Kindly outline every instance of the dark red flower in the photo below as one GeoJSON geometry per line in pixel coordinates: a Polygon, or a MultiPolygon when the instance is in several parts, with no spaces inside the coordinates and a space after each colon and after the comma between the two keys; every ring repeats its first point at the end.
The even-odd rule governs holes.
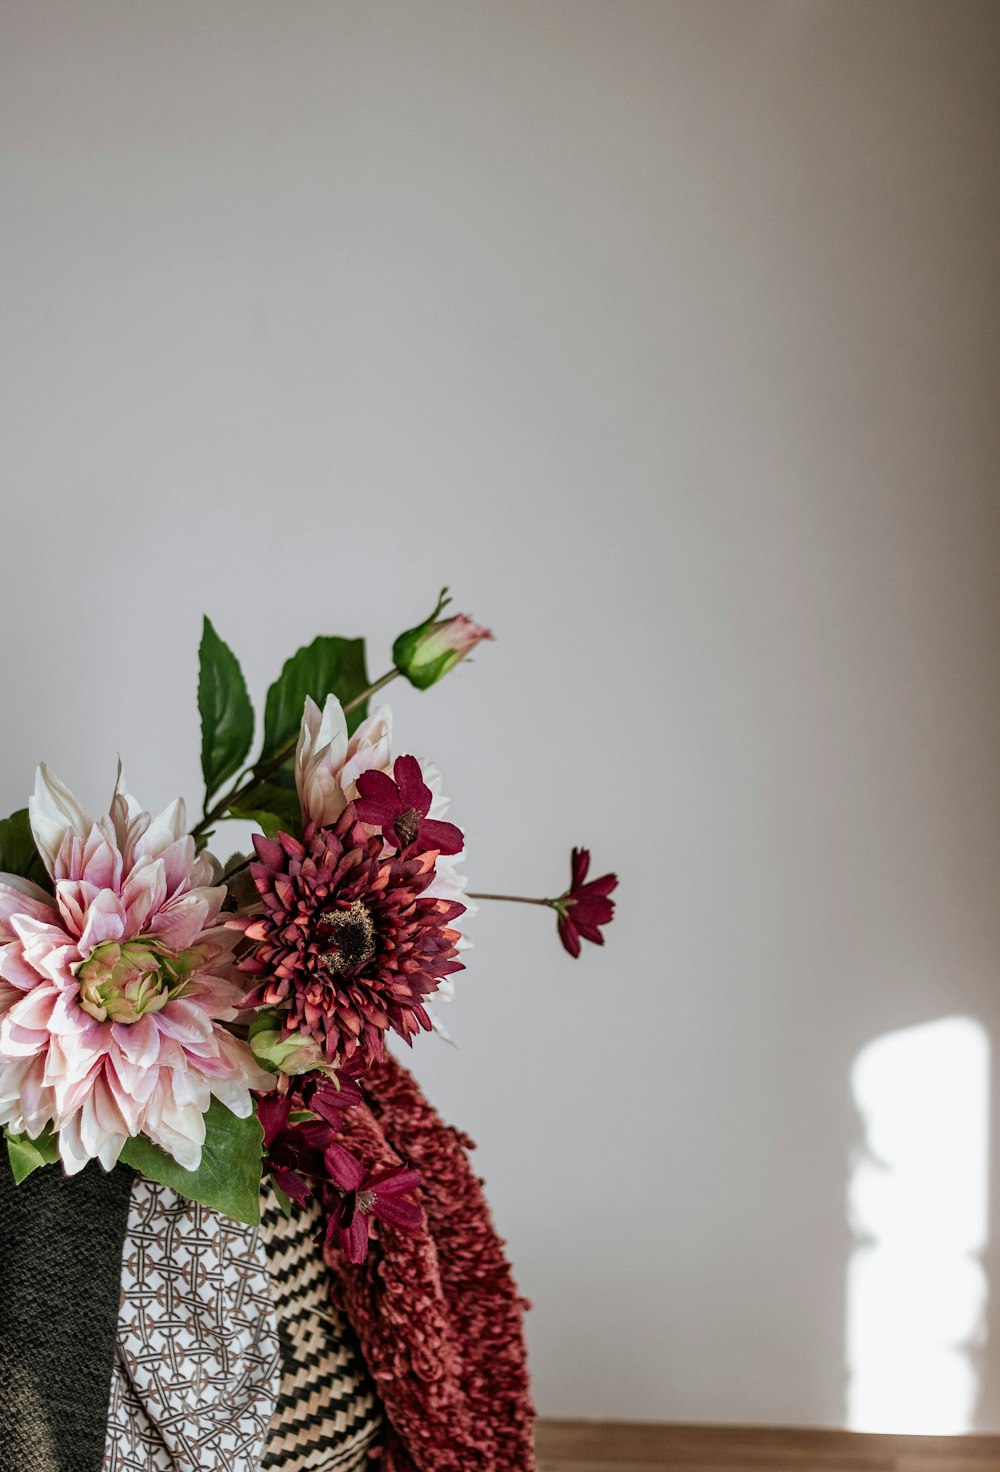
{"type": "Polygon", "coordinates": [[[419,1229],[423,1217],[417,1205],[402,1198],[420,1184],[420,1173],[401,1167],[369,1174],[358,1159],[336,1138],[344,1111],[363,1101],[355,1079],[360,1071],[357,1055],[345,1069],[339,1087],[324,1074],[308,1074],[284,1094],[273,1093],[258,1096],[257,1108],[264,1135],[264,1165],[283,1194],[303,1206],[309,1200],[317,1184],[336,1187],[335,1200],[320,1236],[328,1242],[337,1234],[349,1262],[363,1263],[367,1252],[370,1220],[373,1216],[409,1232],[419,1229]]]}
{"type": "Polygon", "coordinates": [[[311,1180],[327,1178],[325,1152],[335,1141],[335,1128],[322,1119],[292,1119],[293,1112],[300,1113],[306,1109],[305,1099],[299,1091],[290,1091],[284,1094],[272,1093],[258,1097],[257,1112],[264,1134],[264,1166],[271,1174],[277,1186],[292,1200],[305,1205],[312,1193],[311,1180]]]}
{"type": "Polygon", "coordinates": [[[387,843],[404,853],[415,846],[422,851],[434,850],[447,855],[460,853],[464,846],[464,837],[457,825],[427,818],[433,795],[424,781],[419,763],[412,755],[402,755],[395,760],[392,780],[387,773],[374,769],[363,772],[356,781],[360,799],[355,803],[358,819],[363,823],[380,828],[387,843]]]}
{"type": "Polygon", "coordinates": [[[435,875],[434,852],[382,856],[383,840],[361,826],[351,803],[332,829],[307,825],[301,841],[284,832],[273,839],[254,836],[258,860],[249,869],[263,902],[263,913],[237,922],[254,948],[239,963],[242,970],[260,979],[244,1001],[247,1008],[273,1006],[286,1010],[285,1035],[302,1034],[314,1036],[329,1061],[345,1061],[359,1051],[367,1064],[381,1056],[384,1032],[390,1028],[406,1040],[432,1025],[423,1003],[444,977],[463,968],[456,955],[459,932],[450,925],[465,910],[462,904],[424,895],[435,875]]]}
{"type": "Polygon", "coordinates": [[[590,864],[590,850],[573,848],[571,860],[571,886],[562,896],[550,902],[557,912],[559,934],[564,947],[573,957],[578,957],[581,950],[580,937],[597,944],[603,944],[604,939],[599,927],[608,923],[613,919],[615,905],[609,896],[618,884],[617,875],[610,873],[588,882],[586,878],[590,864]]]}
{"type": "Polygon", "coordinates": [[[370,1221],[374,1217],[406,1231],[418,1231],[423,1219],[419,1206],[402,1198],[420,1183],[420,1173],[401,1166],[367,1175],[354,1158],[341,1147],[344,1162],[331,1162],[331,1177],[344,1192],[327,1221],[326,1242],[338,1236],[346,1257],[352,1263],[363,1263],[367,1252],[370,1221]]]}

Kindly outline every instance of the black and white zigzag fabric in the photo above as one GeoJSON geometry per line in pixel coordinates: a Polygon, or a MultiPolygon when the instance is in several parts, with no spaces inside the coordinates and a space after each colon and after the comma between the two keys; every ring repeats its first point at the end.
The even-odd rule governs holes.
{"type": "Polygon", "coordinates": [[[348,1323],[330,1302],[326,1268],[314,1239],[320,1227],[318,1207],[295,1208],[292,1217],[286,1219],[270,1189],[262,1197],[261,1233],[266,1248],[280,1349],[280,1389],[269,1427],[261,1472],[362,1472],[371,1465],[367,1454],[382,1425],[382,1411],[348,1323]]]}

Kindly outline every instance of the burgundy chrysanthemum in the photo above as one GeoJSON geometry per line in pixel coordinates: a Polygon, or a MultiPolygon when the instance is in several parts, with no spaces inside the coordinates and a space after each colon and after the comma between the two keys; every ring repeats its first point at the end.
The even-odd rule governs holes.
{"type": "Polygon", "coordinates": [[[301,841],[283,832],[274,839],[253,837],[258,859],[249,869],[263,902],[263,913],[242,924],[254,948],[240,963],[242,970],[261,979],[245,1000],[246,1007],[272,1006],[287,1009],[285,1032],[313,1035],[330,1061],[361,1052],[368,1063],[381,1056],[383,1035],[389,1027],[406,1040],[432,1025],[423,1003],[444,977],[464,968],[457,958],[458,931],[450,925],[465,910],[462,904],[423,895],[435,876],[435,853],[383,854],[382,836],[366,831],[351,803],[331,829],[307,825],[301,841]]]}

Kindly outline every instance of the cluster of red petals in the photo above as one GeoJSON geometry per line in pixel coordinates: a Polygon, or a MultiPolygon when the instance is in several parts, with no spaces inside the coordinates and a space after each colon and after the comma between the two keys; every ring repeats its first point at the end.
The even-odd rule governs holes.
{"type": "Polygon", "coordinates": [[[559,934],[564,948],[575,958],[581,953],[581,937],[595,944],[603,944],[604,939],[599,927],[613,920],[615,904],[609,897],[618,884],[617,874],[610,873],[588,882],[587,877],[590,864],[590,850],[574,848],[571,857],[571,884],[569,889],[552,904],[557,911],[559,934]]]}
{"type": "Polygon", "coordinates": [[[264,1165],[282,1192],[304,1205],[318,1187],[324,1186],[328,1209],[323,1240],[326,1245],[338,1241],[349,1263],[361,1264],[367,1256],[370,1224],[376,1218],[408,1232],[418,1231],[424,1221],[419,1207],[405,1197],[420,1184],[420,1173],[400,1165],[386,1170],[366,1171],[360,1161],[338,1139],[345,1112],[363,1102],[363,1096],[355,1081],[364,1068],[359,1054],[339,1074],[339,1086],[322,1074],[308,1075],[294,1088],[283,1094],[274,1093],[258,1096],[258,1115],[264,1134],[264,1165]]]}
{"type": "Polygon", "coordinates": [[[368,1063],[381,1056],[383,1034],[390,1028],[409,1042],[419,1029],[429,1030],[431,1023],[423,1003],[444,976],[464,968],[456,956],[459,933],[451,924],[465,909],[461,904],[424,895],[435,874],[435,853],[410,851],[383,855],[383,836],[366,831],[351,803],[331,829],[308,824],[301,841],[283,832],[273,839],[253,837],[258,859],[249,869],[263,903],[262,913],[240,923],[254,948],[238,963],[245,972],[260,979],[244,1001],[247,1008],[268,1006],[287,1009],[284,1033],[314,1036],[328,1060],[347,1060],[359,1051],[368,1063]]]}

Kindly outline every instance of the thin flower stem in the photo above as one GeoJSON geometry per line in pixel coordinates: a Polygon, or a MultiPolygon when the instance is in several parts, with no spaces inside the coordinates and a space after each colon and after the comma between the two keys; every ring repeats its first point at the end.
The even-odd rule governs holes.
{"type": "Polygon", "coordinates": [[[554,903],[553,899],[488,893],[468,892],[467,898],[479,900],[504,901],[538,905],[551,907],[554,903]]]}
{"type": "Polygon", "coordinates": [[[343,706],[345,713],[349,713],[360,706],[401,674],[398,669],[394,667],[343,706]]]}
{"type": "MultiPolygon", "coordinates": [[[[295,751],[298,740],[298,731],[295,736],[281,747],[272,759],[264,765],[253,769],[251,779],[242,787],[235,786],[208,811],[191,831],[192,836],[197,837],[208,830],[212,824],[222,818],[229,808],[241,806],[245,799],[282,766],[295,751]]],[[[361,706],[373,695],[390,683],[400,672],[393,668],[342,706],[346,715],[361,706]]]]}

